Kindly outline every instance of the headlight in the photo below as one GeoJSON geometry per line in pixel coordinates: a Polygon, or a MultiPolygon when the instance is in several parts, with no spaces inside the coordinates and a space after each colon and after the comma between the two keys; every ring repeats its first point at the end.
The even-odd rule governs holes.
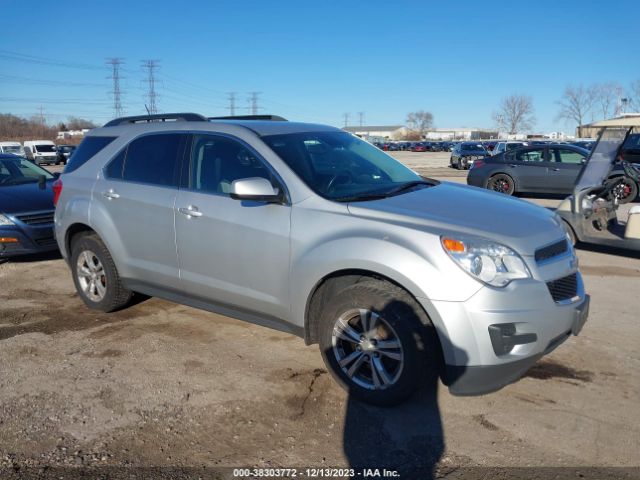
{"type": "Polygon", "coordinates": [[[0,214],[0,226],[14,225],[14,222],[11,220],[6,216],[2,214],[0,214]]]}
{"type": "Polygon", "coordinates": [[[507,285],[513,280],[517,279],[530,278],[531,274],[521,257],[513,250],[498,243],[480,238],[461,236],[457,237],[442,237],[441,241],[444,249],[461,268],[475,278],[487,284],[497,287],[503,287],[507,285]]]}

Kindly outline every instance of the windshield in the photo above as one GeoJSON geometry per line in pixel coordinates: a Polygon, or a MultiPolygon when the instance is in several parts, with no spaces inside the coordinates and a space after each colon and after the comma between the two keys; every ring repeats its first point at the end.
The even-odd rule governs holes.
{"type": "Polygon", "coordinates": [[[427,181],[388,155],[366,142],[345,132],[304,132],[298,133],[267,136],[262,139],[308,186],[318,194],[326,198],[339,201],[349,201],[364,200],[372,196],[382,197],[406,191],[403,187],[411,187],[414,181],[418,185],[431,185],[427,181]]]}
{"type": "Polygon", "coordinates": [[[23,154],[23,150],[21,146],[3,146],[1,150],[5,153],[18,154],[23,154]]]}
{"type": "Polygon", "coordinates": [[[27,159],[20,157],[14,158],[0,158],[0,187],[10,186],[13,185],[38,182],[40,177],[43,176],[47,179],[55,178],[49,172],[37,166],[27,159]]]}
{"type": "Polygon", "coordinates": [[[36,145],[36,150],[41,153],[51,153],[56,151],[55,145],[51,145],[43,144],[41,145],[36,145]]]}
{"type": "Polygon", "coordinates": [[[482,145],[478,144],[463,144],[462,146],[462,150],[467,151],[484,151],[484,147],[482,145]]]}
{"type": "Polygon", "coordinates": [[[605,128],[602,132],[591,153],[587,159],[586,164],[577,181],[575,187],[575,194],[585,189],[602,185],[608,176],[617,155],[618,151],[625,140],[629,131],[629,128],[605,128]]]}

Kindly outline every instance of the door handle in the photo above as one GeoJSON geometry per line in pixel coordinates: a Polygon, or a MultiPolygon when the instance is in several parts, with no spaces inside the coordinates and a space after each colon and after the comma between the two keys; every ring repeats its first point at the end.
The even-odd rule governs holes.
{"type": "Polygon", "coordinates": [[[110,189],[102,193],[104,197],[105,197],[110,200],[119,198],[121,196],[120,195],[116,193],[114,189],[110,189]]]}
{"type": "Polygon", "coordinates": [[[509,167],[514,168],[515,168],[518,166],[514,164],[509,164],[509,167]]]}
{"type": "Polygon", "coordinates": [[[560,171],[560,169],[558,168],[554,168],[551,170],[556,171],[560,171]]]}
{"type": "Polygon", "coordinates": [[[202,216],[202,212],[198,211],[197,207],[193,205],[189,205],[189,206],[185,208],[183,207],[178,209],[179,212],[189,218],[194,217],[198,217],[202,216]]]}

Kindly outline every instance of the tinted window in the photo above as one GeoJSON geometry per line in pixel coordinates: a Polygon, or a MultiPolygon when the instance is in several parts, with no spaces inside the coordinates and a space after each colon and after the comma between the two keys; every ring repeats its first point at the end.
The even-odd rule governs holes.
{"type": "Polygon", "coordinates": [[[584,161],[585,156],[579,152],[567,149],[555,149],[556,162],[560,162],[570,164],[580,164],[584,161]]]}
{"type": "Polygon", "coordinates": [[[112,160],[110,162],[105,169],[106,177],[113,179],[122,179],[124,163],[125,158],[127,149],[125,148],[112,160]]]}
{"type": "Polygon", "coordinates": [[[85,138],[80,144],[68,161],[64,169],[64,173],[69,173],[74,171],[85,163],[114,140],[116,137],[91,136],[85,138]]]}
{"type": "Polygon", "coordinates": [[[270,171],[261,160],[256,157],[252,152],[239,142],[226,137],[210,135],[194,135],[190,165],[190,188],[202,192],[222,194],[229,194],[232,181],[246,178],[259,177],[270,180],[275,188],[279,187],[273,179],[270,171]]]}
{"type": "Polygon", "coordinates": [[[545,161],[544,156],[544,149],[526,149],[514,152],[514,156],[516,161],[523,162],[541,162],[545,161]]]}
{"type": "Polygon", "coordinates": [[[162,186],[177,186],[178,154],[182,140],[185,136],[181,134],[159,134],[145,136],[137,139],[130,143],[128,147],[123,172],[123,179],[128,181],[144,183],[162,186]]]}

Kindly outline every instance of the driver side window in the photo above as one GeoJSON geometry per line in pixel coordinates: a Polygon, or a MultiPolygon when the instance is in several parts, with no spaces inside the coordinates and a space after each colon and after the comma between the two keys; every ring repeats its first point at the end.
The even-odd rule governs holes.
{"type": "Polygon", "coordinates": [[[229,195],[232,182],[241,179],[256,177],[264,178],[270,181],[275,188],[280,188],[270,171],[265,164],[240,142],[226,137],[214,135],[194,135],[190,160],[190,189],[204,193],[210,193],[222,195],[229,195]]]}
{"type": "Polygon", "coordinates": [[[515,160],[519,162],[532,163],[541,162],[545,161],[544,153],[544,149],[530,149],[526,150],[521,150],[514,152],[515,160]]]}

